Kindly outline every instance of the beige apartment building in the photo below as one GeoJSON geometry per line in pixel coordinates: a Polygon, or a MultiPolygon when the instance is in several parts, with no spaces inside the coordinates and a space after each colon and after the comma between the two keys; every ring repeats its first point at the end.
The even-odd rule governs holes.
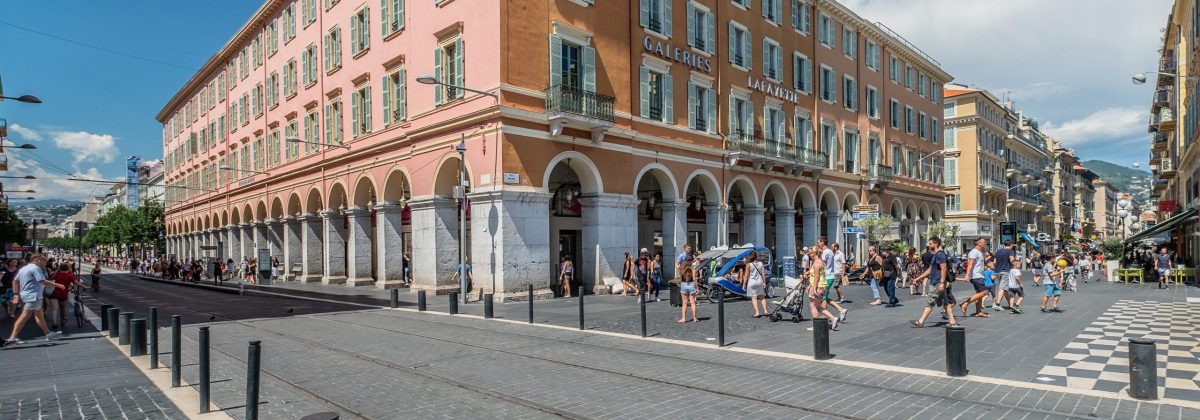
{"type": "Polygon", "coordinates": [[[1099,239],[1106,239],[1120,234],[1117,212],[1118,193],[1112,184],[1102,179],[1097,179],[1093,184],[1095,188],[1094,200],[1094,210],[1095,232],[1099,239]]]}

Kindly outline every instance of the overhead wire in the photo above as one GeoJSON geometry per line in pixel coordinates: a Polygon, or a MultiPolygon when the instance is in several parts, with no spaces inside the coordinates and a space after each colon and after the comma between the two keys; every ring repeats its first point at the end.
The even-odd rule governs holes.
{"type": "Polygon", "coordinates": [[[151,58],[144,57],[115,50],[82,42],[19,25],[3,21],[0,21],[0,25],[3,25],[28,32],[76,45],[112,54],[134,59],[190,71],[197,71],[197,68],[172,63],[151,58]]]}

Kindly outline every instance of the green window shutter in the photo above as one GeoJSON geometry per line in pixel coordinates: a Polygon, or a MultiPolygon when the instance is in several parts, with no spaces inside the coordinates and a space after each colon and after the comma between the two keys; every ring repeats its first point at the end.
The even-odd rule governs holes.
{"type": "MultiPolygon", "coordinates": [[[[461,36],[455,39],[455,53],[456,79],[452,82],[458,86],[465,86],[464,45],[464,41],[461,36]]],[[[460,98],[464,97],[465,91],[461,89],[456,89],[456,98],[460,98]]]]}
{"type": "Polygon", "coordinates": [[[802,75],[805,88],[806,91],[811,91],[813,82],[813,66],[811,61],[807,59],[802,60],[803,69],[803,73],[802,75]]]}
{"type": "Polygon", "coordinates": [[[381,36],[386,36],[390,33],[389,22],[389,3],[392,0],[381,0],[380,11],[381,36]]]}
{"type": "Polygon", "coordinates": [[[351,39],[351,46],[352,56],[358,53],[359,38],[358,17],[356,13],[350,17],[351,39]]]}
{"type": "Polygon", "coordinates": [[[776,48],[772,56],[772,60],[774,64],[774,68],[776,71],[776,78],[780,80],[784,79],[781,60],[782,60],[782,47],[776,48]]]}
{"type": "Polygon", "coordinates": [[[650,103],[649,94],[650,96],[649,87],[649,70],[643,65],[640,69],[640,80],[639,84],[640,86],[639,93],[640,97],[639,106],[639,113],[642,118],[649,118],[649,111],[650,103]]]}
{"type": "Polygon", "coordinates": [[[674,124],[675,120],[673,112],[674,99],[673,92],[673,79],[670,74],[663,74],[663,113],[664,117],[663,121],[669,124],[674,124]]]}
{"type": "Polygon", "coordinates": [[[550,53],[550,82],[549,86],[554,87],[562,84],[561,65],[562,58],[561,53],[562,45],[561,38],[557,35],[550,35],[549,45],[550,53]]]}
{"type": "Polygon", "coordinates": [[[323,60],[324,68],[327,72],[331,67],[331,58],[332,52],[331,37],[332,39],[331,33],[327,33],[324,37],[325,42],[323,46],[323,60]]]}
{"type": "Polygon", "coordinates": [[[688,46],[695,46],[694,40],[696,35],[697,25],[701,25],[705,22],[696,22],[695,11],[692,1],[688,1],[686,9],[687,9],[686,21],[687,25],[687,38],[686,42],[688,46]]]}
{"type": "Polygon", "coordinates": [[[363,16],[363,21],[360,28],[362,41],[363,49],[368,49],[370,46],[370,33],[369,29],[370,25],[369,23],[370,17],[369,8],[365,8],[363,16]]]}
{"type": "Polygon", "coordinates": [[[743,127],[745,127],[746,133],[748,135],[753,135],[755,131],[755,126],[754,107],[748,101],[745,119],[743,123],[743,127]]]}
{"type": "Polygon", "coordinates": [[[393,6],[392,13],[394,21],[397,22],[397,28],[403,28],[405,23],[404,20],[405,16],[404,0],[393,0],[393,6]]]}
{"type": "Polygon", "coordinates": [[[406,69],[400,69],[399,82],[397,86],[394,90],[394,95],[398,95],[397,107],[399,108],[399,112],[398,119],[403,120],[407,119],[407,105],[406,74],[406,69]]]}
{"type": "Polygon", "coordinates": [[[762,17],[766,18],[768,17],[768,13],[767,13],[769,5],[769,3],[773,0],[761,0],[760,5],[761,13],[762,17]]]}
{"type": "Polygon", "coordinates": [[[777,119],[776,124],[776,130],[775,128],[776,138],[772,140],[782,139],[785,135],[786,125],[786,118],[783,118],[784,116],[782,111],[779,111],[780,118],[777,119]]]}
{"type": "Polygon", "coordinates": [[[390,125],[392,120],[391,115],[391,91],[390,84],[391,80],[390,76],[385,75],[382,79],[381,86],[382,84],[382,102],[383,122],[384,126],[390,125]]]}
{"type": "MultiPolygon", "coordinates": [[[[442,65],[442,58],[443,50],[440,48],[434,48],[434,77],[441,82],[443,78],[442,65]]],[[[435,92],[435,105],[439,105],[443,103],[443,95],[444,87],[441,85],[433,85],[435,92]]]]}
{"type": "Polygon", "coordinates": [[[371,87],[367,86],[364,92],[365,97],[363,99],[363,115],[365,119],[365,124],[364,129],[365,133],[371,133],[373,130],[372,111],[371,98],[372,100],[371,87]]]}
{"type": "Polygon", "coordinates": [[[695,129],[696,127],[697,116],[695,110],[698,98],[696,97],[695,86],[688,82],[687,95],[688,93],[688,103],[687,107],[688,111],[688,129],[695,129]]]}
{"type": "Polygon", "coordinates": [[[707,131],[710,133],[716,133],[716,128],[715,124],[717,116],[716,97],[716,93],[714,89],[708,89],[705,91],[706,101],[705,99],[706,123],[707,131]]]}
{"type": "Polygon", "coordinates": [[[743,45],[743,50],[745,55],[744,59],[745,67],[748,69],[752,68],[752,38],[751,34],[748,30],[744,32],[743,45]]]}
{"type": "Polygon", "coordinates": [[[737,53],[738,47],[738,42],[736,36],[736,28],[731,20],[728,25],[728,47],[729,63],[735,63],[734,58],[737,53]]]}
{"type": "Polygon", "coordinates": [[[334,63],[335,67],[340,67],[342,60],[342,56],[340,47],[342,43],[341,41],[342,39],[340,31],[340,28],[335,28],[334,35],[335,40],[333,45],[334,51],[334,63]]]}
{"type": "Polygon", "coordinates": [[[774,0],[774,8],[775,12],[774,21],[777,24],[782,24],[782,0],[774,0]]]}
{"type": "MultiPolygon", "coordinates": [[[[762,57],[763,65],[762,71],[764,76],[770,76],[768,73],[768,69],[771,64],[771,60],[769,52],[769,43],[765,37],[762,42],[762,47],[763,53],[762,57]]],[[[763,0],[768,1],[770,0],[763,0]]]]}
{"type": "Polygon", "coordinates": [[[649,7],[650,0],[640,0],[639,11],[639,18],[640,26],[644,28],[648,27],[649,15],[650,14],[649,7]]]}
{"type": "Polygon", "coordinates": [[[662,22],[662,27],[663,33],[667,38],[671,38],[673,34],[672,25],[672,4],[673,0],[661,0],[662,22]]]}
{"type": "Polygon", "coordinates": [[[356,137],[360,134],[359,125],[359,113],[358,115],[360,97],[358,91],[354,91],[351,96],[352,116],[352,137],[356,137]]]}
{"type": "MultiPolygon", "coordinates": [[[[332,142],[333,139],[332,134],[333,134],[332,129],[333,108],[332,104],[327,104],[325,108],[325,135],[324,139],[317,139],[316,143],[332,142]]],[[[315,149],[319,150],[319,144],[315,149]]]]}
{"type": "Polygon", "coordinates": [[[596,92],[596,78],[595,57],[596,53],[594,48],[585,46],[582,49],[583,90],[587,92],[596,92]]]}
{"type": "Polygon", "coordinates": [[[736,99],[730,96],[728,106],[728,114],[729,128],[728,133],[732,135],[736,135],[737,125],[736,99]]]}
{"type": "Polygon", "coordinates": [[[714,13],[710,12],[705,15],[705,21],[707,38],[706,51],[711,54],[715,54],[716,48],[716,44],[715,37],[716,39],[715,24],[715,18],[714,13]]]}

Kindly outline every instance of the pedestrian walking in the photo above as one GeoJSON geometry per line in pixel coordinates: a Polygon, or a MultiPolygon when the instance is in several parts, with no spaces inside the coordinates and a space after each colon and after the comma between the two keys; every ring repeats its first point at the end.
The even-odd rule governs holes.
{"type": "Polygon", "coordinates": [[[280,263],[277,257],[271,257],[271,278],[272,282],[278,281],[280,273],[280,263]]]}
{"type": "Polygon", "coordinates": [[[868,247],[868,257],[865,269],[860,276],[860,281],[869,281],[870,289],[874,300],[868,304],[873,305],[878,305],[882,304],[879,291],[879,287],[883,277],[882,271],[883,259],[879,254],[876,246],[872,245],[868,247]]]}
{"type": "Polygon", "coordinates": [[[995,285],[993,289],[993,310],[1000,310],[1005,299],[1005,295],[1007,291],[1009,283],[1008,279],[1015,262],[1017,261],[1016,254],[1011,240],[1006,240],[1002,245],[1000,249],[996,251],[994,260],[995,262],[994,270],[996,274],[994,281],[995,285]]]}
{"type": "Polygon", "coordinates": [[[16,293],[17,287],[15,280],[19,265],[19,261],[13,257],[5,261],[0,278],[0,288],[2,291],[0,294],[3,299],[2,303],[5,309],[6,319],[15,317],[14,313],[16,308],[16,304],[11,303],[16,293]]]}
{"type": "Polygon", "coordinates": [[[572,285],[574,274],[574,267],[570,255],[563,255],[560,270],[559,279],[561,287],[561,295],[567,298],[571,297],[572,285]]]}
{"type": "Polygon", "coordinates": [[[689,304],[691,308],[692,322],[694,323],[698,322],[696,302],[697,288],[695,276],[696,276],[696,271],[693,263],[694,259],[690,251],[690,246],[685,246],[686,258],[681,253],[678,274],[680,281],[680,293],[682,300],[681,315],[677,322],[682,323],[686,322],[686,316],[689,304]]]}
{"type": "Polygon", "coordinates": [[[840,319],[832,314],[828,309],[828,293],[829,283],[826,278],[825,261],[820,257],[824,238],[818,240],[818,246],[814,247],[810,250],[810,268],[806,274],[808,279],[806,291],[809,297],[808,304],[811,316],[815,319],[823,315],[827,319],[831,321],[831,329],[836,330],[840,319]]]}
{"type": "Polygon", "coordinates": [[[638,257],[635,261],[635,270],[636,286],[639,294],[644,291],[648,293],[649,284],[653,275],[653,262],[647,248],[641,248],[638,257]]]}
{"type": "Polygon", "coordinates": [[[1168,251],[1167,247],[1162,247],[1159,254],[1154,257],[1154,267],[1157,274],[1159,284],[1157,288],[1166,288],[1172,264],[1172,258],[1168,251]]]}
{"type": "Polygon", "coordinates": [[[1063,280],[1066,270],[1065,260],[1059,259],[1052,259],[1048,257],[1043,257],[1043,283],[1044,293],[1040,309],[1043,313],[1050,312],[1060,313],[1064,312],[1058,308],[1061,296],[1061,289],[1063,280]],[[1052,304],[1051,308],[1047,309],[1048,302],[1052,304]]]}
{"type": "Polygon", "coordinates": [[[959,305],[963,316],[967,316],[967,309],[973,302],[976,306],[976,312],[970,316],[987,318],[989,315],[982,310],[982,302],[984,298],[988,296],[988,288],[985,283],[984,275],[985,267],[985,257],[983,253],[984,248],[987,242],[987,238],[979,237],[974,241],[974,246],[968,254],[966,274],[970,282],[974,289],[975,293],[959,305]]]}
{"type": "Polygon", "coordinates": [[[897,255],[893,255],[893,250],[885,248],[882,252],[882,264],[881,271],[883,286],[889,302],[885,306],[891,308],[899,305],[899,301],[896,297],[896,283],[899,277],[900,271],[897,255]]]}
{"type": "Polygon", "coordinates": [[[943,308],[949,321],[947,326],[956,326],[953,313],[953,304],[948,297],[953,295],[948,275],[948,256],[942,249],[942,243],[940,238],[935,236],[928,238],[927,247],[932,254],[929,266],[919,277],[923,279],[928,279],[931,288],[936,288],[936,292],[932,291],[927,291],[928,302],[919,318],[910,322],[915,328],[925,328],[925,323],[934,308],[943,308]]]}
{"type": "Polygon", "coordinates": [[[0,346],[23,342],[18,339],[18,335],[30,318],[33,318],[36,324],[45,334],[45,340],[49,341],[61,335],[61,331],[51,331],[48,327],[44,315],[45,302],[44,297],[45,287],[62,288],[65,287],[47,279],[45,270],[46,256],[40,253],[34,253],[30,259],[32,263],[19,268],[16,278],[19,292],[13,299],[12,303],[24,303],[24,309],[14,324],[10,336],[7,340],[0,342],[0,346]]]}
{"type": "Polygon", "coordinates": [[[837,242],[832,245],[832,250],[834,253],[834,261],[833,270],[836,275],[836,280],[832,286],[833,291],[835,292],[837,297],[836,301],[837,305],[845,302],[843,294],[840,288],[842,284],[847,281],[847,276],[846,255],[840,250],[840,246],[837,242]]]}
{"type": "Polygon", "coordinates": [[[637,290],[635,285],[634,262],[630,252],[624,252],[624,260],[621,278],[622,284],[622,296],[627,296],[629,291],[633,288],[636,296],[637,290]]]}
{"type": "Polygon", "coordinates": [[[656,253],[654,257],[652,268],[653,272],[652,279],[652,291],[655,301],[662,301],[659,297],[662,286],[662,253],[656,253]]]}
{"type": "Polygon", "coordinates": [[[74,273],[74,268],[71,263],[65,262],[58,265],[57,271],[52,274],[49,279],[57,284],[62,285],[62,288],[53,288],[49,298],[46,300],[48,304],[47,315],[50,330],[60,331],[66,324],[67,307],[69,306],[70,288],[74,286],[82,288],[86,287],[74,273]]]}
{"type": "Polygon", "coordinates": [[[1005,286],[1007,289],[1008,302],[1011,313],[1016,314],[1021,314],[1020,306],[1023,302],[1024,292],[1023,285],[1021,279],[1021,273],[1019,269],[1020,263],[1014,263],[1006,278],[1008,282],[1005,286]]]}
{"type": "Polygon", "coordinates": [[[742,286],[751,300],[751,304],[754,310],[754,318],[758,318],[769,314],[767,307],[767,300],[765,296],[765,287],[766,277],[764,264],[758,260],[758,252],[751,252],[746,257],[745,267],[741,279],[742,286]]]}
{"type": "Polygon", "coordinates": [[[838,290],[839,284],[844,273],[844,255],[841,257],[839,266],[838,250],[839,246],[836,242],[831,247],[827,246],[827,239],[821,236],[818,240],[818,246],[821,250],[822,267],[824,268],[826,288],[823,297],[827,304],[838,309],[839,313],[838,318],[839,322],[844,322],[848,311],[838,303],[842,299],[838,290]],[[831,291],[836,292],[839,296],[838,301],[833,300],[830,295],[831,291]]]}
{"type": "Polygon", "coordinates": [[[916,279],[925,271],[925,267],[922,263],[922,259],[918,255],[915,247],[910,247],[907,251],[904,260],[904,264],[905,276],[907,279],[910,295],[923,295],[925,290],[923,282],[916,279]]]}

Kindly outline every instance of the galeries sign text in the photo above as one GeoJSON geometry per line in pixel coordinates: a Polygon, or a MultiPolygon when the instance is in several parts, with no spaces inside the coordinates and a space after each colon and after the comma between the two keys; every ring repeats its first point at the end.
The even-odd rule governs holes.
{"type": "Polygon", "coordinates": [[[648,52],[666,59],[681,63],[698,70],[707,72],[711,72],[712,68],[711,62],[709,58],[692,52],[685,48],[674,47],[661,41],[655,40],[649,36],[645,36],[643,42],[644,49],[648,52]]]}

